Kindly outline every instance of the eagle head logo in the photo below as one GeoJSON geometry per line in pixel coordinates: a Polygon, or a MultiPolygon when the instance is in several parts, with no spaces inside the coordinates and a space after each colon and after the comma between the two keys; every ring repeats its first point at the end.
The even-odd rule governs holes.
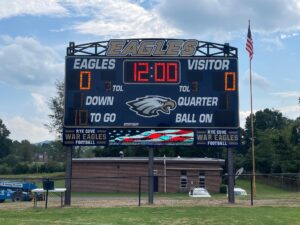
{"type": "Polygon", "coordinates": [[[144,117],[154,117],[159,116],[159,112],[161,112],[165,114],[170,114],[170,111],[175,109],[177,105],[175,101],[170,98],[165,97],[161,96],[156,96],[148,95],[144,97],[137,98],[134,100],[126,102],[127,106],[128,105],[130,110],[134,111],[137,115],[144,117]]]}

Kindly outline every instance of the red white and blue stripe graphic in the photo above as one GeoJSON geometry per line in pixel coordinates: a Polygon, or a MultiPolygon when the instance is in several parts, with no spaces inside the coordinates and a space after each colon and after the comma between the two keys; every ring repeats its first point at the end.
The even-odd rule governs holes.
{"type": "Polygon", "coordinates": [[[144,131],[140,133],[136,134],[137,133],[133,134],[127,133],[122,135],[122,134],[117,131],[114,135],[113,133],[115,132],[111,131],[109,136],[115,138],[110,138],[109,143],[111,145],[167,145],[165,144],[170,145],[174,144],[175,145],[180,143],[180,145],[193,145],[194,139],[194,131],[192,130],[170,129],[165,130],[152,130],[144,131]]]}

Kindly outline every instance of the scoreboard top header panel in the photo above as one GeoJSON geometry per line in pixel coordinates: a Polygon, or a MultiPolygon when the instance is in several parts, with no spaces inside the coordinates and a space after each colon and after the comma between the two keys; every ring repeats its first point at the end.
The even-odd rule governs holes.
{"type": "Polygon", "coordinates": [[[108,41],[76,45],[72,41],[67,49],[65,85],[65,112],[64,121],[65,133],[69,139],[64,143],[72,143],[71,137],[82,139],[92,132],[89,137],[100,137],[102,144],[134,143],[148,145],[149,140],[155,139],[151,144],[169,143],[173,144],[179,142],[204,144],[208,141],[215,144],[212,134],[221,135],[225,142],[237,143],[236,133],[235,129],[239,127],[238,92],[238,72],[237,49],[226,44],[222,45],[190,39],[186,40],[180,39],[113,39],[108,41]],[[224,137],[234,137],[229,140],[224,137]]]}
{"type": "Polygon", "coordinates": [[[228,43],[222,44],[200,41],[193,39],[187,39],[189,40],[181,39],[111,39],[113,40],[90,43],[75,45],[75,42],[70,42],[67,51],[67,56],[81,55],[100,56],[125,57],[137,57],[148,57],[152,56],[159,57],[195,56],[216,57],[237,57],[238,53],[237,48],[231,46],[230,47],[228,43]]]}

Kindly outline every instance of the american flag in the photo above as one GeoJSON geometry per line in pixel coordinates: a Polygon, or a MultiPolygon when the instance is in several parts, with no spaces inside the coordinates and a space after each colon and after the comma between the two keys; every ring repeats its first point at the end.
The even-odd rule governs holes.
{"type": "Polygon", "coordinates": [[[249,23],[247,36],[246,49],[249,53],[249,57],[251,61],[252,60],[254,52],[253,51],[253,42],[251,32],[250,25],[250,21],[249,23]]]}

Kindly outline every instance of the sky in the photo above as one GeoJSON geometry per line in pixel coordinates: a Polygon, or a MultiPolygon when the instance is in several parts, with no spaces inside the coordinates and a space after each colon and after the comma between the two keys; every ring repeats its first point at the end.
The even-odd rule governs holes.
{"type": "Polygon", "coordinates": [[[64,81],[64,64],[66,49],[71,41],[77,44],[109,40],[115,38],[170,38],[195,39],[208,42],[227,43],[238,48],[239,60],[239,91],[240,125],[244,128],[245,120],[250,112],[249,59],[245,46],[249,18],[251,22],[251,28],[254,45],[254,54],[252,62],[253,94],[253,112],[267,108],[278,110],[286,117],[294,119],[300,116],[300,107],[297,100],[300,94],[300,0],[159,0],[0,0],[0,118],[11,133],[9,138],[13,140],[28,140],[32,143],[56,139],[55,134],[49,132],[45,126],[49,121],[49,100],[56,95],[55,80],[64,81]]]}

